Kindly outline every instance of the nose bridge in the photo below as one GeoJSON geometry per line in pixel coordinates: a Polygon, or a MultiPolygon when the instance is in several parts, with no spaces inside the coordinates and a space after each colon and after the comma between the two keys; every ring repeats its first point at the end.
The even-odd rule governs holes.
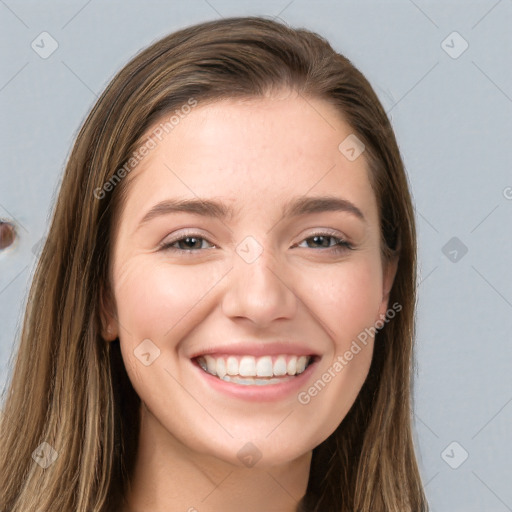
{"type": "Polygon", "coordinates": [[[226,315],[232,317],[245,317],[256,323],[264,325],[278,318],[291,318],[295,313],[297,305],[297,298],[288,281],[286,269],[280,258],[275,258],[268,247],[264,247],[255,237],[247,236],[236,248],[236,253],[233,257],[233,269],[230,273],[229,284],[223,299],[223,310],[226,315]]]}

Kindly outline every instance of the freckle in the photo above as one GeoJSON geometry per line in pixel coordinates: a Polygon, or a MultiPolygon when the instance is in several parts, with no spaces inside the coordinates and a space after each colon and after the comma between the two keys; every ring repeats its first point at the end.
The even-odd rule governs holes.
{"type": "Polygon", "coordinates": [[[16,237],[16,232],[14,227],[11,223],[7,222],[0,221],[0,251],[10,246],[14,241],[16,237]]]}

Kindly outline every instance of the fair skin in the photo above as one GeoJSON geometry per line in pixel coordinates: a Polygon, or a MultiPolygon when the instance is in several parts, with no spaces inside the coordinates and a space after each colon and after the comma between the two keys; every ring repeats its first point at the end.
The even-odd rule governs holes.
{"type": "Polygon", "coordinates": [[[311,348],[318,357],[312,373],[299,391],[308,390],[349,348],[353,340],[385,315],[396,266],[382,266],[378,213],[364,155],[350,162],[337,147],[353,131],[326,101],[285,93],[247,100],[223,100],[195,107],[150,153],[129,176],[127,200],[115,236],[111,267],[113,310],[105,313],[104,339],[119,339],[127,373],[142,402],[140,442],[126,512],[294,511],[307,488],[312,451],[336,429],[353,404],[367,376],[373,349],[373,338],[308,404],[298,402],[296,391],[273,400],[248,400],[243,397],[231,397],[210,386],[190,357],[212,345],[227,347],[240,339],[268,343],[280,338],[311,348]],[[186,212],[162,214],[139,226],[140,220],[153,205],[168,198],[193,199],[217,199],[235,212],[223,219],[186,212]],[[282,218],[281,210],[291,198],[327,196],[347,199],[362,212],[364,220],[349,211],[323,211],[282,218]],[[146,339],[161,351],[150,365],[144,365],[133,351],[146,339]],[[250,468],[236,455],[250,441],[262,457],[250,468]],[[249,235],[252,249],[259,247],[262,253],[249,263],[235,249],[249,235]],[[333,250],[339,239],[346,239],[354,249],[333,250]],[[173,242],[172,249],[158,249],[161,242],[173,242]]]}

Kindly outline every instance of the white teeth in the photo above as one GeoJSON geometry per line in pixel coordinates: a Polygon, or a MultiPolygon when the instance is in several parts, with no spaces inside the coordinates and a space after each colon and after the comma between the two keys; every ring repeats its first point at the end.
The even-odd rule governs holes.
{"type": "Polygon", "coordinates": [[[227,358],[226,367],[228,376],[229,375],[238,375],[238,361],[235,357],[231,356],[227,358]]]}
{"type": "MultiPolygon", "coordinates": [[[[210,373],[215,374],[216,372],[216,363],[214,358],[208,355],[204,356],[205,359],[207,364],[207,371],[210,373]]],[[[203,369],[205,369],[204,366],[203,369]]]]}
{"type": "Polygon", "coordinates": [[[264,356],[260,357],[256,363],[256,370],[257,376],[262,377],[273,377],[272,356],[264,356]]]}
{"type": "Polygon", "coordinates": [[[223,358],[219,358],[218,360],[214,360],[216,365],[215,372],[220,378],[223,378],[226,374],[226,368],[225,363],[223,358]]]}
{"type": "Polygon", "coordinates": [[[288,375],[294,375],[296,372],[297,363],[297,359],[295,358],[290,358],[287,365],[287,371],[288,375]]]}
{"type": "Polygon", "coordinates": [[[248,377],[252,376],[253,377],[257,375],[256,365],[254,357],[246,356],[241,358],[239,365],[238,372],[240,376],[248,377]]]}
{"type": "Polygon", "coordinates": [[[297,373],[302,373],[305,369],[307,361],[305,357],[300,357],[297,361],[297,365],[296,369],[297,373]]]}
{"type": "MultiPolygon", "coordinates": [[[[242,356],[214,357],[210,355],[205,355],[197,358],[200,366],[207,372],[222,378],[226,376],[239,377],[280,377],[297,375],[303,372],[311,359],[311,356],[280,355],[278,356],[264,356],[257,358],[248,355],[242,356]]],[[[227,378],[223,380],[240,381],[239,383],[247,383],[241,379],[229,379],[227,378]]]]}
{"type": "Polygon", "coordinates": [[[226,375],[221,379],[225,381],[243,385],[252,385],[263,386],[277,384],[281,383],[287,380],[293,379],[294,378],[288,375],[286,379],[280,378],[261,379],[255,378],[243,378],[236,376],[230,376],[226,375]]]}
{"type": "Polygon", "coordinates": [[[273,372],[275,376],[282,376],[287,374],[287,365],[285,357],[281,356],[279,356],[276,360],[273,367],[273,372]]]}

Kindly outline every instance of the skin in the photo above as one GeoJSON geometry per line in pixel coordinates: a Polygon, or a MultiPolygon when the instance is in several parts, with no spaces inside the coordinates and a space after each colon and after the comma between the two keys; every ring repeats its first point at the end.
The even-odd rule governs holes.
{"type": "Polygon", "coordinates": [[[352,131],[334,108],[323,100],[308,98],[286,91],[262,98],[224,100],[195,107],[130,174],[127,201],[116,232],[111,265],[112,307],[103,309],[105,324],[103,335],[108,341],[119,337],[127,373],[142,402],[140,444],[126,511],[294,511],[307,486],[312,451],[337,428],[354,402],[369,372],[374,340],[370,337],[366,346],[306,406],[298,402],[296,393],[279,401],[256,403],[236,398],[231,399],[207,386],[192,369],[189,355],[208,346],[243,339],[269,341],[282,337],[312,347],[322,358],[304,390],[318,380],[364,329],[373,326],[385,313],[397,263],[383,267],[379,243],[379,220],[375,196],[371,188],[364,153],[351,163],[337,147],[352,131]],[[182,212],[162,215],[137,228],[139,221],[154,204],[171,197],[219,199],[236,210],[234,216],[221,220],[182,212]],[[291,197],[333,195],[350,200],[364,213],[365,222],[346,212],[321,212],[294,218],[281,218],[281,208],[291,197]],[[249,235],[263,248],[260,257],[248,264],[234,249],[249,235]],[[145,338],[160,349],[160,355],[147,367],[133,353],[145,338]],[[262,457],[254,467],[246,467],[236,455],[247,442],[254,443],[262,457]],[[159,244],[192,235],[202,240],[174,243],[175,251],[159,249],[159,244]],[[355,249],[334,253],[331,246],[341,238],[349,241],[355,249]],[[326,229],[336,233],[323,242],[310,238],[326,229]]]}

